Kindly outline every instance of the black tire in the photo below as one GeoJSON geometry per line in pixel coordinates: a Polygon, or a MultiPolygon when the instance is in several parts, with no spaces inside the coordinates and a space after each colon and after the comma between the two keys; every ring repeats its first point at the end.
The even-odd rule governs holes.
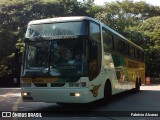
{"type": "Polygon", "coordinates": [[[140,84],[138,80],[136,80],[135,87],[135,93],[139,92],[140,90],[140,84]]]}
{"type": "Polygon", "coordinates": [[[141,77],[139,80],[139,86],[143,85],[142,84],[141,81],[141,77]]]}
{"type": "Polygon", "coordinates": [[[107,103],[111,100],[112,93],[111,84],[108,80],[105,85],[104,92],[104,102],[107,103]]]}
{"type": "Polygon", "coordinates": [[[68,103],[64,103],[58,102],[55,104],[62,106],[68,105],[68,103]]]}

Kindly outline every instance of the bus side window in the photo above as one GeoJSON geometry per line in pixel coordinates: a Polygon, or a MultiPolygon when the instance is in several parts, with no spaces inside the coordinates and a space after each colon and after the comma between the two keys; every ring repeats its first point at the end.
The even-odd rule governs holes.
{"type": "Polygon", "coordinates": [[[114,35],[114,50],[115,52],[119,52],[120,46],[120,40],[116,37],[114,35]]]}
{"type": "Polygon", "coordinates": [[[88,49],[89,54],[88,59],[89,60],[88,63],[88,69],[89,71],[88,70],[89,75],[89,79],[92,80],[96,77],[97,77],[100,71],[101,67],[101,48],[100,44],[93,41],[90,41],[89,46],[89,51],[88,49]]]}
{"type": "Polygon", "coordinates": [[[88,70],[89,75],[89,79],[92,80],[99,74],[101,66],[101,59],[102,55],[101,46],[101,42],[100,29],[100,25],[94,22],[90,21],[89,29],[90,41],[89,39],[88,54],[89,52],[88,59],[89,61],[88,66],[89,72],[88,70]]]}
{"type": "Polygon", "coordinates": [[[140,58],[140,51],[137,49],[135,49],[135,58],[138,59],[140,58]]]}
{"type": "Polygon", "coordinates": [[[123,54],[123,47],[124,45],[122,40],[119,40],[118,48],[118,52],[123,54]]]}
{"type": "Polygon", "coordinates": [[[135,50],[133,46],[130,46],[130,54],[133,59],[135,56],[135,50]]]}
{"type": "Polygon", "coordinates": [[[123,44],[122,40],[121,40],[114,36],[114,51],[119,53],[123,53],[123,44]]]}
{"type": "Polygon", "coordinates": [[[128,44],[124,42],[123,43],[123,54],[128,55],[129,54],[128,50],[129,52],[128,48],[129,50],[128,45],[128,44]]]}
{"type": "Polygon", "coordinates": [[[94,79],[97,75],[97,71],[98,67],[97,68],[98,62],[97,64],[98,60],[97,62],[98,56],[98,48],[95,42],[91,41],[90,45],[89,46],[89,67],[88,65],[89,69],[89,78],[90,80],[94,79]]]}
{"type": "Polygon", "coordinates": [[[100,26],[97,24],[93,22],[90,22],[90,26],[88,27],[90,27],[89,32],[90,30],[89,35],[90,33],[90,38],[98,42],[100,42],[101,38],[100,31],[100,26]]]}
{"type": "Polygon", "coordinates": [[[145,52],[141,51],[141,60],[144,61],[144,53],[145,52]]]}
{"type": "Polygon", "coordinates": [[[128,54],[126,55],[130,56],[131,55],[130,52],[130,46],[131,45],[127,44],[127,48],[128,54]]]}
{"type": "Polygon", "coordinates": [[[104,27],[103,30],[103,44],[104,42],[103,46],[104,44],[104,48],[105,52],[107,50],[113,50],[113,45],[112,34],[110,34],[107,30],[106,31],[104,27]]]}

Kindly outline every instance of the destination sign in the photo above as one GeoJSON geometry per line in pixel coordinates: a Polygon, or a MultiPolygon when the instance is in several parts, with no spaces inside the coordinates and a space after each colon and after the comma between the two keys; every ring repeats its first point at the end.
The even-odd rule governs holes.
{"type": "Polygon", "coordinates": [[[63,39],[70,39],[83,38],[86,36],[84,35],[59,35],[55,36],[48,36],[50,37],[46,36],[42,36],[36,37],[26,38],[25,37],[24,42],[35,41],[39,41],[37,40],[41,41],[46,40],[50,40],[63,39]]]}

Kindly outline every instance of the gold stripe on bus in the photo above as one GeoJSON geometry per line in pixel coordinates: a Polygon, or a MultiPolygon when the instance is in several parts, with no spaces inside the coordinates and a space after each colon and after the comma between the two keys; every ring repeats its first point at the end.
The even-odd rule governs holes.
{"type": "Polygon", "coordinates": [[[35,79],[29,78],[21,78],[22,81],[26,83],[52,83],[57,81],[58,79],[58,77],[54,78],[33,78],[35,79]]]}

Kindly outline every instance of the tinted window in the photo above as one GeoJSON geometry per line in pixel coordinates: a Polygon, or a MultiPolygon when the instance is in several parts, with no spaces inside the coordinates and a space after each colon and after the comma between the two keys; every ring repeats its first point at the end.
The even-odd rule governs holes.
{"type": "Polygon", "coordinates": [[[131,46],[130,49],[130,54],[133,59],[135,55],[135,50],[133,46],[131,46]]]}
{"type": "Polygon", "coordinates": [[[36,37],[47,37],[59,35],[85,35],[86,33],[85,24],[84,20],[83,22],[73,22],[57,23],[41,24],[34,25],[30,25],[27,30],[26,35],[27,38],[36,37]]]}
{"type": "Polygon", "coordinates": [[[144,53],[145,52],[141,51],[141,60],[144,61],[144,53]]]}
{"type": "Polygon", "coordinates": [[[93,22],[90,22],[90,35],[91,39],[98,41],[100,41],[100,26],[97,24],[93,22]]]}
{"type": "Polygon", "coordinates": [[[113,45],[112,36],[108,31],[103,28],[103,37],[104,45],[103,43],[105,51],[107,49],[108,50],[112,50],[113,49],[113,45]]]}
{"type": "Polygon", "coordinates": [[[91,80],[92,80],[99,75],[101,68],[101,56],[102,58],[101,44],[98,43],[94,41],[90,41],[89,45],[88,43],[89,47],[88,45],[88,49],[87,51],[89,52],[88,61],[89,78],[91,80]]]}
{"type": "Polygon", "coordinates": [[[43,41],[37,42],[30,42],[26,43],[27,48],[26,50],[24,62],[25,66],[24,67],[23,76],[31,77],[36,75],[37,77],[56,76],[82,76],[86,74],[86,62],[85,49],[84,44],[85,40],[72,39],[68,40],[64,40],[60,39],[62,40],[43,41]]]}
{"type": "Polygon", "coordinates": [[[129,55],[129,45],[127,43],[123,42],[123,52],[125,55],[129,55]]]}
{"type": "Polygon", "coordinates": [[[114,51],[118,52],[119,50],[119,42],[120,42],[118,38],[114,36],[114,51]]]}
{"type": "Polygon", "coordinates": [[[114,37],[114,49],[116,52],[123,53],[123,45],[121,40],[116,37],[114,37]]]}
{"type": "Polygon", "coordinates": [[[135,49],[135,58],[138,59],[140,58],[140,51],[137,49],[135,49]]]}

